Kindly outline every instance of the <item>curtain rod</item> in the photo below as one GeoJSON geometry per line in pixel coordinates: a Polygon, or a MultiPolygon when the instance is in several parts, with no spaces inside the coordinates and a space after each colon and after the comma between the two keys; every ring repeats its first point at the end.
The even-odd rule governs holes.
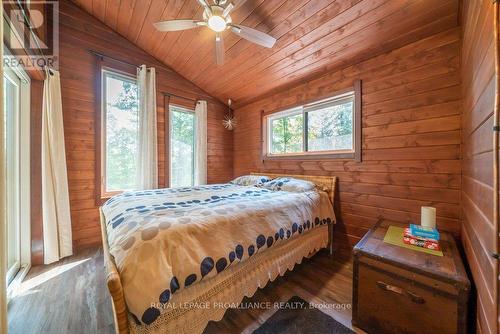
{"type": "Polygon", "coordinates": [[[102,58],[105,58],[113,60],[124,64],[132,66],[138,68],[140,68],[141,67],[137,65],[126,61],[109,56],[93,50],[89,50],[89,52],[93,54],[102,58]]]}
{"type": "MultiPolygon", "coordinates": [[[[126,61],[109,56],[93,50],[89,50],[89,52],[95,55],[103,58],[107,58],[124,64],[132,66],[137,68],[141,68],[137,65],[126,61]]],[[[175,97],[183,99],[190,101],[196,102],[199,100],[195,99],[189,98],[183,96],[168,92],[162,92],[163,95],[168,96],[175,97]]]]}
{"type": "MultiPolygon", "coordinates": [[[[125,61],[121,59],[110,56],[94,50],[90,49],[88,49],[89,52],[93,54],[102,58],[105,58],[128,65],[133,67],[140,68],[140,65],[139,65],[125,61]]],[[[155,64],[151,67],[159,68],[167,72],[172,72],[172,69],[168,67],[161,64],[155,64]]],[[[149,67],[147,70],[149,71],[149,67]]]]}
{"type": "Polygon", "coordinates": [[[167,92],[162,92],[163,95],[166,96],[174,97],[179,98],[190,101],[195,102],[199,101],[197,100],[199,99],[194,99],[178,95],[173,93],[167,92]]]}
{"type": "MultiPolygon", "coordinates": [[[[26,12],[25,8],[21,2],[21,0],[16,0],[15,2],[22,14],[24,23],[27,27],[28,25],[29,32],[34,40],[40,54],[44,59],[45,61],[46,67],[48,67],[49,61],[48,57],[44,54],[40,45],[39,38],[33,30],[33,26],[30,19],[26,13],[26,12]]],[[[11,29],[16,30],[13,26],[11,20],[6,20],[9,25],[11,29]]]]}

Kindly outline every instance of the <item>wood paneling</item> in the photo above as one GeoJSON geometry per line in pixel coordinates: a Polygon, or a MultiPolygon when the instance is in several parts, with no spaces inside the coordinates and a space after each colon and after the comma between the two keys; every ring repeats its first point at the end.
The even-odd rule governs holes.
{"type": "Polygon", "coordinates": [[[155,30],[152,24],[160,20],[179,18],[201,18],[202,8],[196,0],[73,0],[88,12],[112,28],[222,101],[232,98],[240,106],[259,96],[281,90],[313,77],[339,69],[429,36],[437,32],[457,25],[458,0],[432,0],[413,1],[409,0],[314,0],[298,1],[276,0],[249,0],[232,15],[233,22],[249,26],[270,34],[279,40],[272,49],[266,49],[245,41],[228,31],[224,32],[225,62],[224,66],[216,66],[214,60],[214,34],[208,27],[179,32],[162,33],[155,30]]]}
{"type": "Polygon", "coordinates": [[[461,92],[459,72],[460,29],[455,27],[420,40],[403,47],[317,78],[236,109],[235,114],[238,120],[234,135],[234,171],[236,176],[253,171],[299,174],[336,175],[339,179],[339,200],[336,204],[340,221],[336,228],[337,246],[351,248],[380,217],[403,222],[410,221],[419,222],[421,206],[428,205],[437,207],[437,220],[439,228],[452,231],[456,236],[460,233],[461,145],[460,137],[461,121],[461,92]],[[261,161],[261,142],[260,115],[323,96],[349,87],[357,78],[363,81],[362,110],[362,163],[351,160],[315,160],[261,161]]]}
{"type": "MultiPolygon", "coordinates": [[[[44,255],[43,236],[42,204],[41,155],[41,149],[30,149],[30,194],[31,200],[30,205],[31,227],[31,261],[33,265],[43,264],[44,255]]],[[[43,81],[35,80],[31,80],[30,89],[31,104],[30,113],[30,139],[32,148],[39,147],[41,142],[42,122],[43,86],[43,81]]]]}
{"type": "MultiPolygon", "coordinates": [[[[157,88],[159,175],[159,186],[165,185],[165,151],[164,104],[163,91],[193,99],[204,99],[208,101],[208,183],[227,182],[232,176],[232,132],[225,130],[222,125],[222,120],[227,110],[225,106],[205,92],[122,37],[69,1],[61,1],[60,6],[60,65],[68,175],[74,246],[78,248],[100,243],[99,213],[94,199],[95,189],[94,175],[95,159],[95,70],[95,56],[89,50],[94,51],[135,64],[145,64],[155,67],[157,72],[157,88]]],[[[113,9],[112,2],[108,1],[108,7],[113,9]]],[[[100,2],[94,1],[94,5],[100,2]]]]}
{"type": "Polygon", "coordinates": [[[496,333],[498,326],[496,316],[497,298],[494,287],[495,281],[494,266],[498,265],[491,257],[497,238],[494,234],[493,209],[493,133],[492,135],[495,84],[494,79],[495,71],[494,67],[493,2],[466,0],[463,7],[463,26],[462,71],[463,101],[462,138],[463,146],[462,205],[463,217],[462,240],[476,286],[478,299],[477,306],[477,319],[478,333],[496,333]]]}

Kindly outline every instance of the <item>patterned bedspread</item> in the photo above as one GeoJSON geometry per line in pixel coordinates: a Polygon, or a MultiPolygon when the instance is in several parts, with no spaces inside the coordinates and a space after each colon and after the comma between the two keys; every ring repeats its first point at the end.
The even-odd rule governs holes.
{"type": "Polygon", "coordinates": [[[102,208],[106,221],[110,253],[114,256],[120,275],[128,308],[137,324],[152,324],[160,314],[160,310],[152,305],[168,302],[172,295],[189,286],[212,276],[269,248],[305,233],[319,225],[327,224],[334,220],[334,213],[327,194],[321,191],[297,192],[273,191],[252,186],[237,186],[230,183],[186,188],[174,188],[123,193],[108,200],[102,208]]]}

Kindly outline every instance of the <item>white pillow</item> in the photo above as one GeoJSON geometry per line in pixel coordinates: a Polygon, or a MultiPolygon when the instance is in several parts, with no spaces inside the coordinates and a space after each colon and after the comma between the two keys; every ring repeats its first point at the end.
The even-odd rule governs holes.
{"type": "Polygon", "coordinates": [[[260,187],[275,191],[302,192],[311,191],[315,189],[315,184],[309,181],[303,180],[287,177],[280,177],[265,183],[260,187]]]}
{"type": "Polygon", "coordinates": [[[271,178],[267,176],[263,175],[244,175],[239,177],[238,177],[231,181],[229,182],[232,184],[243,186],[254,186],[261,185],[270,180],[271,180],[271,178]]]}

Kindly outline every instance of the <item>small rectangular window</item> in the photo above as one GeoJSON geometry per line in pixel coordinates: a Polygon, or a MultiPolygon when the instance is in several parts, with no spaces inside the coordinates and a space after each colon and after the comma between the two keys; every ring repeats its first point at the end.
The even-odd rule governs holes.
{"type": "Polygon", "coordinates": [[[357,112],[356,89],[322,100],[264,116],[263,122],[265,138],[264,149],[266,158],[304,158],[316,156],[347,158],[356,158],[359,148],[357,142],[360,138],[360,122],[357,118],[361,114],[357,112]]]}
{"type": "Polygon", "coordinates": [[[195,114],[193,110],[173,105],[170,105],[170,165],[170,187],[194,186],[195,152],[195,114]]]}
{"type": "Polygon", "coordinates": [[[101,140],[102,146],[102,193],[108,195],[127,190],[131,190],[135,188],[137,165],[138,135],[138,85],[135,77],[107,70],[102,70],[102,106],[103,110],[102,119],[102,136],[101,140]]]}

